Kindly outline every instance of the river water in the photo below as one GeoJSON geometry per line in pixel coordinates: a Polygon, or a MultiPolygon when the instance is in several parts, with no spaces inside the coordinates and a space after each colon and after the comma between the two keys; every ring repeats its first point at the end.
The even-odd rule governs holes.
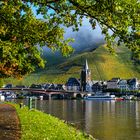
{"type": "MultiPolygon", "coordinates": [[[[59,118],[67,121],[70,123],[74,124],[75,127],[92,135],[96,138],[100,140],[140,140],[140,101],[122,101],[118,102],[114,101],[98,101],[70,100],[44,100],[42,101],[38,100],[37,103],[37,109],[55,116],[59,118]]],[[[24,101],[25,105],[27,102],[25,99],[24,101]]]]}

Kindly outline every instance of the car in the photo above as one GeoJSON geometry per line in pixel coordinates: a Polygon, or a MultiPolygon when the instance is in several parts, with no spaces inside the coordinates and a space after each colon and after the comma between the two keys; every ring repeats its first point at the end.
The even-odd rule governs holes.
{"type": "Polygon", "coordinates": [[[12,88],[12,84],[8,84],[3,88],[12,88]]]}
{"type": "Polygon", "coordinates": [[[16,88],[26,88],[26,86],[24,85],[16,85],[16,88]]]}

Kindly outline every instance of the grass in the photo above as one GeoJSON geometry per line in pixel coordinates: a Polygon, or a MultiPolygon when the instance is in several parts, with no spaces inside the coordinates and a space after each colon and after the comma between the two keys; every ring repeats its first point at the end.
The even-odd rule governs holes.
{"type": "MultiPolygon", "coordinates": [[[[71,57],[72,58],[65,59],[62,61],[59,60],[57,55],[55,62],[56,61],[57,62],[58,59],[58,63],[52,64],[51,66],[51,62],[44,70],[39,70],[35,73],[25,76],[23,80],[18,80],[12,79],[10,78],[5,80],[5,83],[12,83],[15,85],[17,84],[30,85],[33,83],[37,84],[40,83],[66,83],[66,82],[69,77],[73,77],[80,78],[80,74],[82,67],[85,62],[85,59],[87,59],[89,64],[89,68],[91,69],[92,80],[108,80],[112,78],[113,77],[118,77],[127,79],[129,78],[136,77],[140,80],[140,65],[135,65],[131,59],[131,55],[129,51],[124,47],[118,47],[116,50],[116,55],[113,55],[109,53],[105,47],[101,46],[94,51],[81,53],[71,57]]],[[[52,61],[52,63],[54,63],[54,61],[55,55],[52,61]]]]}
{"type": "Polygon", "coordinates": [[[28,108],[27,107],[19,108],[20,107],[16,104],[11,104],[16,108],[20,121],[21,125],[22,135],[21,140],[88,140],[93,139],[92,137],[84,133],[79,131],[72,127],[73,126],[68,125],[61,120],[48,114],[46,114],[37,110],[28,110],[28,108]]]}

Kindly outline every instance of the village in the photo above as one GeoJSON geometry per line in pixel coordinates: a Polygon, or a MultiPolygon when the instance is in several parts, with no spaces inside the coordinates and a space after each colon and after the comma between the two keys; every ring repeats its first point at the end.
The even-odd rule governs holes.
{"type": "Polygon", "coordinates": [[[113,78],[107,81],[96,81],[91,79],[91,72],[88,65],[88,61],[86,60],[82,70],[81,69],[81,74],[80,79],[78,79],[74,77],[70,77],[65,84],[57,84],[51,83],[37,85],[33,84],[32,83],[31,88],[38,88],[45,89],[60,90],[72,91],[79,92],[98,92],[139,92],[140,88],[140,80],[139,80],[136,78],[129,79],[113,78]]]}

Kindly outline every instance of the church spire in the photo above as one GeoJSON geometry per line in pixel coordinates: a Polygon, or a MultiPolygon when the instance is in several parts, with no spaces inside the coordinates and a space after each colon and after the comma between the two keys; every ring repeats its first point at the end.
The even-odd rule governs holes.
{"type": "Polygon", "coordinates": [[[88,65],[87,58],[84,65],[84,66],[81,72],[81,89],[82,91],[86,91],[86,87],[87,83],[89,83],[91,80],[91,72],[88,65]]]}
{"type": "Polygon", "coordinates": [[[88,70],[89,69],[87,60],[86,58],[85,70],[88,70]]]}

